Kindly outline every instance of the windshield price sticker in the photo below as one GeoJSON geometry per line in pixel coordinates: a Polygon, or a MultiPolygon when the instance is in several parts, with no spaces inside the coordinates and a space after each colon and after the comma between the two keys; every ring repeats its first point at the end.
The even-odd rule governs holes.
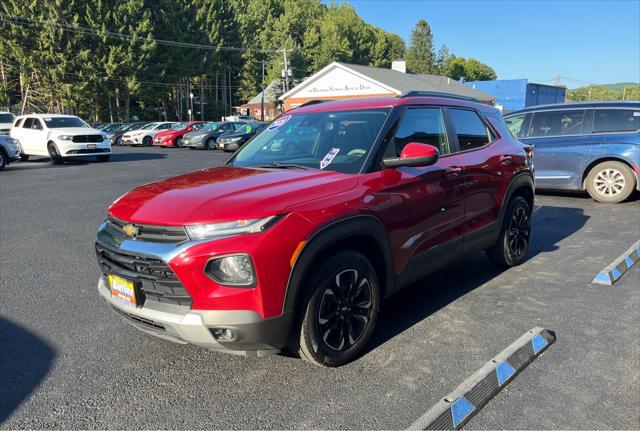
{"type": "Polygon", "coordinates": [[[332,148],[325,156],[321,162],[320,163],[320,169],[324,169],[325,168],[330,164],[331,164],[335,157],[336,157],[340,150],[339,148],[332,148]]]}
{"type": "Polygon", "coordinates": [[[291,117],[291,115],[287,115],[279,118],[272,123],[267,129],[269,131],[275,130],[287,122],[291,117]]]}

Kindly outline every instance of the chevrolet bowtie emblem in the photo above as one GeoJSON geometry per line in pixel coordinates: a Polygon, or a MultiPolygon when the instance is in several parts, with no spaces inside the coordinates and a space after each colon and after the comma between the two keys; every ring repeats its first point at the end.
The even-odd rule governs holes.
{"type": "Polygon", "coordinates": [[[131,224],[125,224],[122,229],[124,233],[128,236],[133,238],[134,237],[138,234],[139,230],[139,228],[131,224]]]}

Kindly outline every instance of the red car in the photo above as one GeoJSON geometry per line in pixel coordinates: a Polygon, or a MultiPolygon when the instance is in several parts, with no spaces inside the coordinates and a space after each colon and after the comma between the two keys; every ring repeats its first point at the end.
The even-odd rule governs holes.
{"type": "Polygon", "coordinates": [[[154,146],[176,147],[182,147],[182,140],[184,135],[190,132],[198,130],[208,123],[200,121],[192,121],[177,124],[171,128],[165,131],[159,132],[154,136],[153,143],[154,146]]]}
{"type": "Polygon", "coordinates": [[[286,349],[317,365],[337,366],[352,360],[362,351],[373,331],[382,300],[467,253],[485,249],[490,259],[505,268],[520,264],[526,256],[530,238],[534,191],[532,151],[513,138],[496,109],[467,99],[428,93],[412,92],[399,97],[328,102],[295,108],[274,121],[223,165],[136,187],[113,203],[97,234],[96,250],[102,273],[98,286],[99,295],[128,322],[143,331],[179,343],[190,343],[231,353],[262,356],[286,349]]]}

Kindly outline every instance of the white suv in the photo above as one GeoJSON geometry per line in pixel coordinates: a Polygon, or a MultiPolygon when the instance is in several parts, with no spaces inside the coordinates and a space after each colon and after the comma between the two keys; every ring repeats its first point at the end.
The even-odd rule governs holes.
{"type": "Polygon", "coordinates": [[[123,136],[122,141],[123,145],[129,145],[136,146],[134,145],[150,146],[152,145],[153,139],[156,133],[167,130],[179,123],[176,122],[155,122],[146,125],[140,129],[126,132],[123,136]]]}
{"type": "Polygon", "coordinates": [[[7,135],[9,132],[15,119],[15,115],[9,112],[0,112],[0,135],[7,135]]]}
{"type": "Polygon", "coordinates": [[[43,114],[31,114],[17,117],[10,131],[10,136],[18,141],[22,148],[22,160],[27,160],[29,156],[48,156],[53,164],[58,164],[69,158],[91,155],[96,157],[98,162],[104,162],[109,160],[111,153],[111,144],[105,133],[91,127],[78,117],[69,115],[43,114]]]}

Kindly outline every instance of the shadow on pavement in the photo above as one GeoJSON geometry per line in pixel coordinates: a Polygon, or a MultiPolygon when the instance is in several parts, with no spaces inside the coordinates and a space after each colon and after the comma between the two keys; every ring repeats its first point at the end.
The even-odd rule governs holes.
{"type": "Polygon", "coordinates": [[[148,153],[138,152],[140,153],[112,153],[109,163],[117,162],[138,161],[151,160],[164,159],[168,158],[168,154],[148,153]]]}
{"type": "Polygon", "coordinates": [[[5,319],[0,317],[0,424],[4,422],[11,414],[34,390],[40,384],[51,368],[55,354],[54,348],[35,335],[21,327],[5,319]]]}
{"type": "MultiPolygon", "coordinates": [[[[467,255],[460,261],[436,272],[417,282],[382,302],[381,311],[374,333],[363,354],[374,349],[463,296],[486,283],[506,270],[490,262],[483,252],[467,255]]],[[[583,227],[589,218],[580,208],[558,207],[543,206],[534,215],[533,235],[527,260],[540,253],[558,250],[560,241],[572,235],[583,227]]]]}

